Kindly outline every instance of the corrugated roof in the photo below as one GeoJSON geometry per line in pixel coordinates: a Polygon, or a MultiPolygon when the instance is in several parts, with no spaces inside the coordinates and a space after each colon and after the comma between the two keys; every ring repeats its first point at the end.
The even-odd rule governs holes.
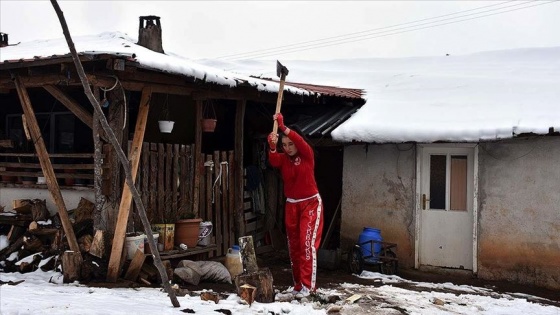
{"type": "MultiPolygon", "coordinates": [[[[285,85],[291,86],[306,90],[310,92],[315,94],[319,94],[325,96],[329,96],[342,97],[352,99],[362,99],[364,95],[364,90],[355,88],[345,88],[333,86],[320,85],[303,83],[286,81],[285,85]]],[[[279,80],[272,79],[268,78],[260,78],[260,79],[274,82],[279,83],[279,80]]]]}
{"type": "Polygon", "coordinates": [[[359,109],[360,106],[344,106],[342,107],[336,108],[326,112],[321,115],[317,117],[313,117],[304,119],[299,121],[294,124],[307,136],[314,137],[323,136],[330,133],[330,132],[341,124],[359,109]]]}

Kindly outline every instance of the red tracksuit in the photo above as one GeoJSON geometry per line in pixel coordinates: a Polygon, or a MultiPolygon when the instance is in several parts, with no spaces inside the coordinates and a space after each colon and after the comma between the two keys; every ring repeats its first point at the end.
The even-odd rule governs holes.
{"type": "Polygon", "coordinates": [[[322,200],[319,194],[314,175],[314,154],[312,149],[306,141],[292,129],[287,135],[297,149],[296,155],[291,157],[285,153],[269,152],[269,161],[272,166],[280,169],[284,184],[284,193],[287,198],[285,209],[285,220],[288,243],[294,281],[294,290],[301,291],[302,285],[315,292],[316,286],[317,252],[320,244],[323,226],[322,200]]]}

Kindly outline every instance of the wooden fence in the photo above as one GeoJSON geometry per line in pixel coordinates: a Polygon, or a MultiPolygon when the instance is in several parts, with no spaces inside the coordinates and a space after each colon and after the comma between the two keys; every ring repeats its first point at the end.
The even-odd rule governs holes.
{"type": "Polygon", "coordinates": [[[142,154],[138,176],[136,183],[146,207],[149,219],[152,224],[159,223],[172,223],[184,217],[189,213],[194,212],[205,221],[211,221],[213,226],[212,243],[216,244],[216,252],[211,252],[210,256],[221,256],[226,254],[228,248],[235,243],[234,236],[235,219],[234,212],[234,176],[232,167],[234,158],[233,151],[223,152],[216,151],[211,155],[202,154],[201,157],[198,207],[194,204],[194,178],[195,172],[194,145],[187,145],[152,143],[143,143],[142,154]]]}

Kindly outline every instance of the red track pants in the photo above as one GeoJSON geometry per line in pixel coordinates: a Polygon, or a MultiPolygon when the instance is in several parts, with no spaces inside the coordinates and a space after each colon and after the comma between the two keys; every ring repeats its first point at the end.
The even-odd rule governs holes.
{"type": "Polygon", "coordinates": [[[294,284],[294,290],[300,291],[304,285],[311,291],[315,291],[316,287],[317,253],[321,240],[323,225],[323,210],[321,196],[318,194],[312,197],[298,200],[288,199],[285,208],[285,220],[289,251],[291,261],[294,284]]]}

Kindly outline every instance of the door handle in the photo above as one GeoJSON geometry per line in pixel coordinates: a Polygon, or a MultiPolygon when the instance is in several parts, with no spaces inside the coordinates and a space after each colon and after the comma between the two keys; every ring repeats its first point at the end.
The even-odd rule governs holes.
{"type": "Polygon", "coordinates": [[[422,209],[425,210],[426,210],[426,203],[431,200],[429,199],[427,199],[426,194],[423,194],[422,197],[422,209]]]}

